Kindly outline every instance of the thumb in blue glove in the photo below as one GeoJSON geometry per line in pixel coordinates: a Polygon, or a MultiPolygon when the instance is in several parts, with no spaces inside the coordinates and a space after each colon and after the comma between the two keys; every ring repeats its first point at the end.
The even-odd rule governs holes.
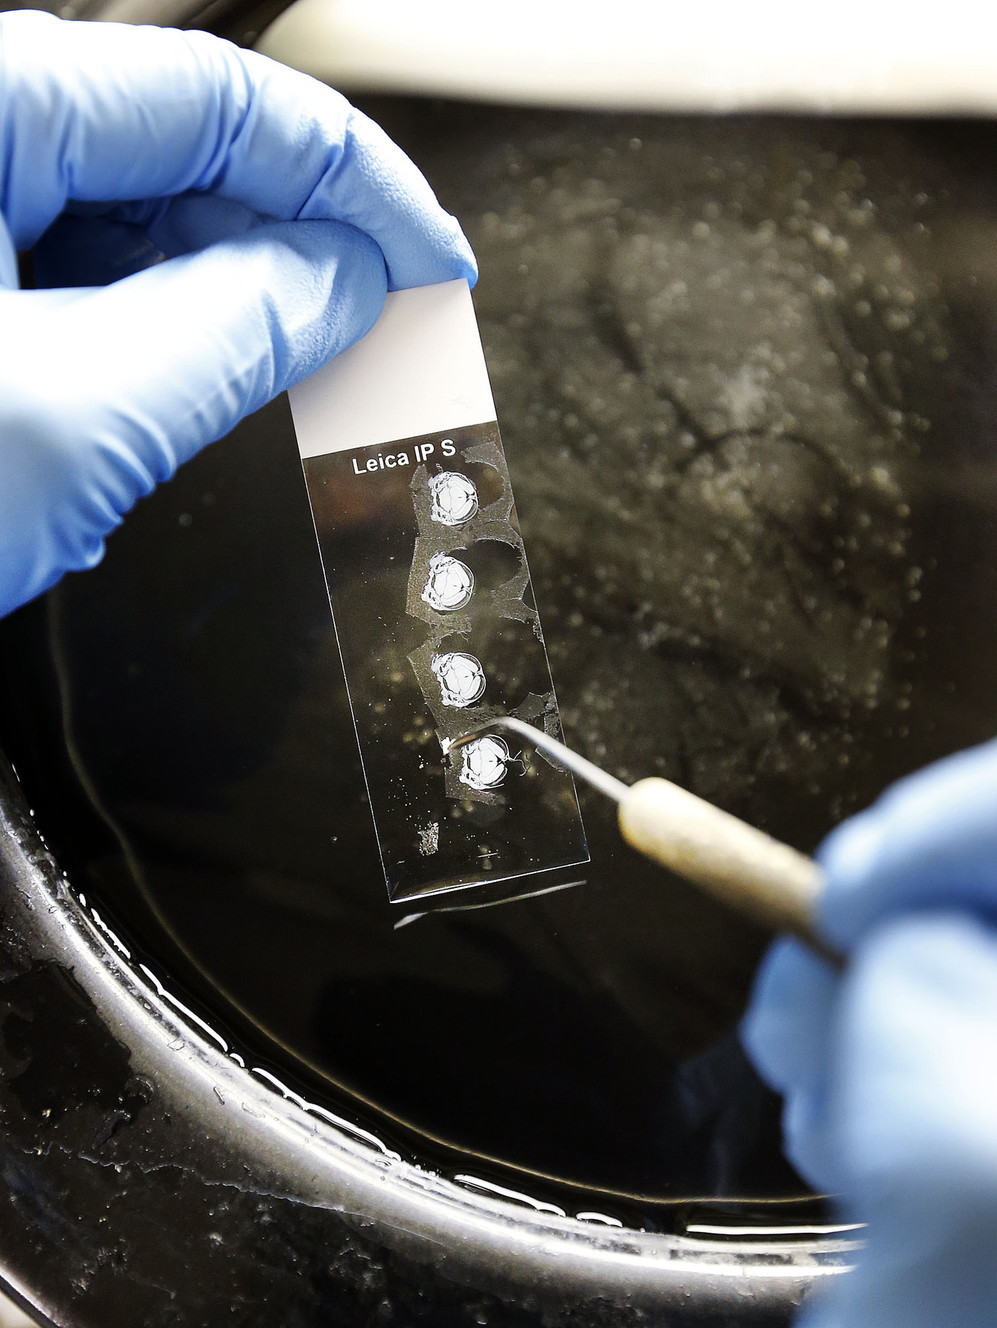
{"type": "Polygon", "coordinates": [[[0,615],[44,590],[65,572],[97,563],[106,538],[134,503],[196,451],[364,334],[380,312],[386,290],[475,275],[474,259],[455,221],[440,209],[427,183],[406,156],[338,94],[302,75],[204,34],[105,24],[66,23],[41,13],[0,14],[0,556],[0,615]],[[36,272],[64,289],[18,290],[15,252],[36,245],[36,272]],[[105,287],[80,286],[94,266],[131,274],[105,287]]]}
{"type": "Polygon", "coordinates": [[[784,1123],[788,1154],[817,1187],[838,1195],[848,1217],[868,1223],[866,1245],[855,1267],[803,1319],[809,1328],[938,1328],[981,1328],[997,1320],[997,938],[997,742],[939,763],[896,785],[878,803],[831,835],[820,853],[829,879],[822,920],[824,932],[849,958],[842,976],[794,942],[778,942],[762,968],[743,1030],[744,1043],[762,1074],[786,1096],[784,1123]]]}

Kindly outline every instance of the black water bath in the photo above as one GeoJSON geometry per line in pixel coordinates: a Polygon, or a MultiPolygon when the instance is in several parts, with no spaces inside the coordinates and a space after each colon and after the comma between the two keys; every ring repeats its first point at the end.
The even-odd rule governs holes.
{"type": "MultiPolygon", "coordinates": [[[[478,907],[472,891],[420,916],[387,900],[287,404],[279,399],[138,507],[95,572],[71,577],[0,630],[4,933],[0,989],[1,1257],[7,1281],[41,1319],[64,1325],[571,1325],[784,1323],[809,1288],[848,1262],[851,1239],[780,1157],[777,1106],[740,1053],[736,1028],[766,937],[620,846],[609,806],[579,790],[592,861],[572,887],[478,907]]],[[[990,181],[996,134],[988,125],[647,117],[511,110],[387,100],[369,107],[423,165],[446,205],[462,218],[482,263],[476,303],[567,741],[623,779],[662,773],[805,850],[898,775],[993,733],[997,605],[997,455],[994,434],[997,202],[990,181]]],[[[371,657],[361,703],[376,708],[399,681],[371,657]]]]}

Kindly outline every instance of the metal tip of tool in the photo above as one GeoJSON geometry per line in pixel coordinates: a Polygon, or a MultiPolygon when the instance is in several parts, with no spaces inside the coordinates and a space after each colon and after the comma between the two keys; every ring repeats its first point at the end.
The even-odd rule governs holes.
{"type": "Polygon", "coordinates": [[[461,748],[487,731],[514,733],[620,804],[620,824],[627,842],[644,854],[702,887],[719,899],[765,925],[797,935],[831,963],[841,966],[841,956],[827,946],[814,927],[813,917],[823,885],[822,870],[809,859],[691,793],[659,778],[643,780],[631,788],[544,732],[512,716],[499,716],[475,726],[459,737],[443,744],[445,753],[461,748]]]}
{"type": "Polygon", "coordinates": [[[445,746],[445,751],[452,752],[487,732],[503,731],[515,734],[557,761],[562,766],[618,803],[622,800],[628,790],[628,786],[541,730],[519,719],[509,716],[499,716],[476,725],[445,746]]]}

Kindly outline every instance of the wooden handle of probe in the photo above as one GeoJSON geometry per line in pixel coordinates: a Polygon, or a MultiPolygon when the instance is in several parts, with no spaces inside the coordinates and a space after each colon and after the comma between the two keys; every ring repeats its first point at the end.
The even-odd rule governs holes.
{"type": "Polygon", "coordinates": [[[814,929],[815,906],[823,888],[823,872],[811,859],[682,788],[660,778],[647,778],[631,786],[619,805],[619,823],[622,834],[632,847],[699,885],[725,903],[775,930],[792,932],[823,953],[828,953],[814,929]]]}

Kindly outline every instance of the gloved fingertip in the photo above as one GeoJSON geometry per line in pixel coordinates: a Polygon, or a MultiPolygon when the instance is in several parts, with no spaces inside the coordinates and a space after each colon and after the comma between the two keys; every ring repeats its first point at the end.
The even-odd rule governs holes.
{"type": "Polygon", "coordinates": [[[749,1005],[739,1027],[739,1040],[756,1069],[771,1087],[779,1087],[773,1076],[773,1068],[769,1063],[769,1050],[778,1039],[774,1025],[778,1022],[782,994],[785,984],[786,949],[792,942],[781,939],[774,942],[764,956],[754,979],[749,1005]]]}
{"type": "Polygon", "coordinates": [[[738,1037],[750,1062],[767,1085],[777,1091],[781,1091],[780,1078],[777,1074],[777,1067],[770,1063],[769,1050],[773,1043],[768,1009],[752,1006],[742,1019],[738,1029],[738,1037]]]}
{"type": "Polygon", "coordinates": [[[827,873],[835,882],[846,886],[868,875],[875,863],[881,837],[878,825],[869,811],[855,816],[839,825],[826,837],[818,852],[818,859],[827,873]]]}
{"type": "Polygon", "coordinates": [[[851,915],[852,904],[876,870],[882,839],[880,820],[872,809],[849,819],[837,827],[826,837],[817,853],[817,860],[825,871],[827,884],[819,905],[819,923],[835,945],[845,946],[854,939],[851,915]]]}
{"type": "Polygon", "coordinates": [[[781,978],[783,963],[781,956],[785,942],[778,939],[768,950],[762,960],[753,982],[749,1004],[739,1027],[739,1038],[743,1047],[759,1072],[768,1079],[764,1065],[766,1050],[771,1038],[771,1019],[773,1008],[777,1007],[778,995],[782,985],[781,978]]]}
{"type": "Polygon", "coordinates": [[[473,289],[478,277],[478,267],[474,254],[455,221],[454,232],[429,258],[423,252],[413,256],[405,254],[400,257],[396,254],[393,260],[387,262],[387,289],[392,292],[422,285],[442,283],[463,278],[473,289]]]}
{"type": "Polygon", "coordinates": [[[464,277],[472,288],[476,283],[478,276],[478,264],[473,250],[456,217],[448,214],[448,220],[452,227],[453,243],[451,259],[454,269],[454,277],[464,277]]]}
{"type": "Polygon", "coordinates": [[[464,276],[472,290],[478,281],[479,269],[473,250],[461,231],[460,236],[463,243],[463,253],[459,256],[464,264],[460,275],[464,276]]]}
{"type": "Polygon", "coordinates": [[[742,1045],[760,1074],[772,1087],[784,1092],[815,1082],[821,1074],[827,1022],[837,987],[837,975],[830,965],[798,941],[783,937],[771,947],[756,976],[750,1005],[739,1029],[742,1045]]]}
{"type": "Polygon", "coordinates": [[[807,1089],[793,1092],[786,1099],[783,1114],[784,1151],[788,1159],[800,1174],[819,1192],[831,1192],[837,1188],[840,1174],[839,1151],[828,1107],[828,1089],[825,1082],[807,1089]]]}

